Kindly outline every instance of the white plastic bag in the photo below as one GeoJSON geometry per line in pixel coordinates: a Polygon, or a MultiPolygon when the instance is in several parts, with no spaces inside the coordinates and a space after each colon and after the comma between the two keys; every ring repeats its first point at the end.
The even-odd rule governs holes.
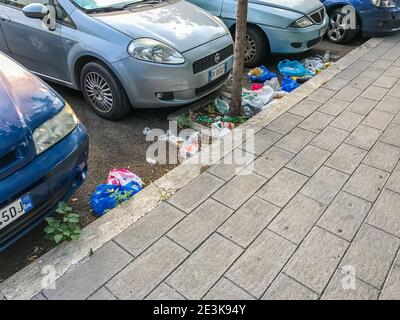
{"type": "Polygon", "coordinates": [[[218,139],[223,137],[230,133],[231,130],[223,125],[221,121],[219,121],[212,124],[211,131],[212,137],[218,139]]]}
{"type": "Polygon", "coordinates": [[[309,71],[315,75],[318,71],[324,68],[324,64],[322,60],[323,59],[317,58],[308,58],[310,59],[306,59],[302,62],[305,68],[309,71]]]}
{"type": "Polygon", "coordinates": [[[172,144],[178,147],[180,147],[184,141],[184,139],[180,137],[175,136],[172,132],[171,130],[167,130],[166,134],[158,137],[158,141],[167,141],[172,144]]]}
{"type": "Polygon", "coordinates": [[[252,107],[258,108],[260,109],[267,105],[275,96],[275,92],[274,89],[269,86],[264,86],[262,89],[255,91],[248,90],[244,89],[243,92],[242,101],[242,105],[248,105],[252,107]]]}
{"type": "Polygon", "coordinates": [[[278,78],[274,78],[270,80],[269,80],[264,83],[264,87],[270,87],[276,92],[282,91],[281,90],[281,86],[279,82],[278,78]]]}
{"type": "Polygon", "coordinates": [[[184,141],[182,146],[179,151],[180,158],[187,159],[193,156],[199,152],[200,148],[200,146],[199,142],[200,136],[199,132],[195,131],[184,141]]]}

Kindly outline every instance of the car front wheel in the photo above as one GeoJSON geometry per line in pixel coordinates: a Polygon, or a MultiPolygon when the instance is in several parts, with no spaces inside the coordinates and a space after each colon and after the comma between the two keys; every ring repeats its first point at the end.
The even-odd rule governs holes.
{"type": "Polygon", "coordinates": [[[122,86],[118,79],[116,78],[108,68],[99,62],[90,62],[83,67],[80,79],[81,88],[84,96],[91,109],[99,116],[108,120],[116,120],[127,114],[131,108],[128,99],[122,86]]]}
{"type": "MultiPolygon", "coordinates": [[[[357,33],[357,28],[351,28],[351,25],[349,25],[349,18],[348,14],[344,13],[342,9],[343,8],[339,8],[330,13],[329,17],[329,21],[328,30],[326,36],[331,42],[342,44],[345,44],[353,40],[357,33]]],[[[357,21],[354,21],[355,26],[357,26],[357,21]]]]}
{"type": "Polygon", "coordinates": [[[249,68],[253,68],[262,65],[266,58],[269,53],[269,49],[266,37],[264,35],[261,31],[257,29],[250,25],[247,30],[246,39],[245,62],[245,66],[249,68]]]}

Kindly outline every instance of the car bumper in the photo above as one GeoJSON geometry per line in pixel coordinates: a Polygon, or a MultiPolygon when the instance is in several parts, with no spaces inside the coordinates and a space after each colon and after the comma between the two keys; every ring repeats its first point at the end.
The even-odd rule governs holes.
{"type": "Polygon", "coordinates": [[[79,124],[77,128],[70,134],[56,145],[38,157],[29,164],[17,172],[1,181],[0,186],[0,195],[8,195],[7,199],[2,198],[0,204],[1,208],[27,194],[31,196],[33,207],[30,211],[4,228],[0,230],[0,252],[4,250],[38,224],[43,221],[44,217],[52,213],[58,202],[67,200],[79,187],[85,179],[87,172],[88,150],[88,138],[86,130],[83,125],[79,124]]]}
{"type": "Polygon", "coordinates": [[[214,91],[223,85],[228,78],[233,65],[233,55],[231,54],[214,65],[207,68],[198,73],[194,73],[193,63],[218,52],[228,47],[233,45],[232,36],[227,34],[227,35],[212,41],[208,43],[183,53],[186,60],[184,64],[178,65],[174,65],[158,64],[140,61],[130,57],[117,62],[112,65],[113,71],[117,74],[123,85],[133,107],[138,108],[154,108],[184,105],[198,100],[214,91]],[[215,80],[210,81],[209,76],[210,71],[221,65],[226,65],[226,72],[215,80]],[[158,98],[156,93],[162,93],[164,98],[158,98]]]}
{"type": "Polygon", "coordinates": [[[261,26],[261,27],[267,35],[269,39],[270,44],[271,52],[277,54],[294,54],[304,52],[309,50],[315,46],[320,43],[327,29],[329,19],[326,17],[323,23],[319,25],[315,25],[310,27],[297,29],[293,28],[288,28],[284,29],[276,28],[265,26],[261,26]]]}
{"type": "Polygon", "coordinates": [[[374,8],[374,9],[359,13],[362,20],[362,31],[363,35],[370,36],[374,36],[385,35],[399,31],[400,31],[400,8],[374,8]]]}

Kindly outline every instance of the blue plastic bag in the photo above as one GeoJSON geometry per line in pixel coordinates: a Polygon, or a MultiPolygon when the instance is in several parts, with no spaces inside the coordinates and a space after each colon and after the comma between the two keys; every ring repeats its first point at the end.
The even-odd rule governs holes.
{"type": "Polygon", "coordinates": [[[282,90],[289,93],[296,89],[300,86],[300,84],[294,80],[293,80],[289,77],[284,76],[282,80],[282,90]]]}
{"type": "Polygon", "coordinates": [[[313,74],[304,67],[299,61],[284,60],[280,62],[279,61],[278,67],[279,71],[283,76],[292,77],[297,77],[312,76],[313,74]]]}
{"type": "Polygon", "coordinates": [[[140,191],[142,187],[138,182],[132,182],[125,186],[120,186],[109,184],[102,184],[97,187],[95,192],[91,195],[91,207],[94,213],[98,217],[104,215],[106,211],[114,208],[122,202],[127,200],[140,191]]]}
{"type": "Polygon", "coordinates": [[[250,70],[248,74],[248,79],[252,82],[264,82],[270,80],[274,78],[277,78],[277,75],[275,73],[271,72],[264,66],[261,66],[250,70]]]}

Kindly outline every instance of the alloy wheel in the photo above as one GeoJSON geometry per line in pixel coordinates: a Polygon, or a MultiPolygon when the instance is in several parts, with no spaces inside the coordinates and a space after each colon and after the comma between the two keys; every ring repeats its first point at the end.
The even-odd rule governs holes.
{"type": "Polygon", "coordinates": [[[343,40],[345,36],[346,32],[346,26],[344,20],[345,20],[343,16],[341,14],[335,13],[330,18],[329,25],[328,36],[331,40],[335,42],[339,42],[343,40]]]}
{"type": "Polygon", "coordinates": [[[108,113],[112,111],[113,107],[113,97],[111,89],[109,85],[105,79],[99,73],[95,72],[89,72],[85,77],[84,86],[85,84],[85,91],[94,108],[102,113],[108,113]]]}
{"type": "Polygon", "coordinates": [[[245,60],[245,64],[250,63],[255,59],[257,51],[257,47],[256,42],[248,33],[246,36],[246,41],[245,60]]]}

